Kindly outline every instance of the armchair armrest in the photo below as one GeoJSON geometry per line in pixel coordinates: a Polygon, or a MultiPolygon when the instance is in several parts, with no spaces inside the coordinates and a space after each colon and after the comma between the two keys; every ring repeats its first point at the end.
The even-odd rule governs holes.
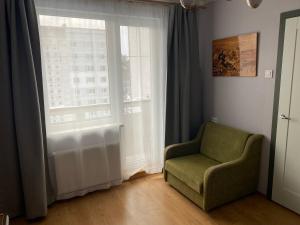
{"type": "Polygon", "coordinates": [[[165,161],[169,159],[179,157],[188,155],[196,153],[200,151],[200,145],[198,141],[192,140],[194,141],[184,142],[186,143],[175,144],[168,146],[165,149],[165,155],[164,157],[165,161]]]}
{"type": "Polygon", "coordinates": [[[210,168],[205,172],[204,179],[204,209],[209,210],[215,207],[220,205],[234,200],[243,196],[251,193],[256,191],[258,180],[259,170],[261,151],[261,147],[263,139],[263,135],[253,135],[248,138],[244,151],[242,155],[239,159],[214,166],[210,168]]]}
{"type": "MultiPolygon", "coordinates": [[[[164,161],[164,165],[166,161],[166,160],[178,157],[186,156],[187,155],[194,154],[198,152],[200,152],[200,144],[198,140],[192,140],[194,141],[184,142],[186,143],[175,144],[168,146],[165,148],[164,161]]],[[[163,169],[164,177],[165,181],[167,181],[167,172],[165,169],[165,165],[163,169]]]]}
{"type": "MultiPolygon", "coordinates": [[[[200,151],[200,144],[204,126],[202,126],[199,131],[196,137],[191,141],[186,142],[184,143],[174,144],[166,147],[164,153],[164,162],[165,164],[166,160],[178,157],[180,157],[197,153],[201,152],[200,151]]],[[[165,180],[167,180],[167,175],[165,169],[163,169],[164,175],[165,180]]]]}
{"type": "Polygon", "coordinates": [[[168,146],[165,148],[164,157],[164,161],[165,161],[169,159],[184,156],[200,152],[200,144],[204,126],[202,126],[199,131],[196,137],[192,140],[187,142],[175,144],[168,146]]]}

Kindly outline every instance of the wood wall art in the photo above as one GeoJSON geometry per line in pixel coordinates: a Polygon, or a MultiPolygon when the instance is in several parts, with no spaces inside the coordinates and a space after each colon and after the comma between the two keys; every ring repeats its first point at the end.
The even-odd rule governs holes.
{"type": "Polygon", "coordinates": [[[258,33],[252,33],[216,40],[213,41],[213,76],[237,76],[244,77],[248,76],[252,77],[257,76],[257,45],[258,33]]]}

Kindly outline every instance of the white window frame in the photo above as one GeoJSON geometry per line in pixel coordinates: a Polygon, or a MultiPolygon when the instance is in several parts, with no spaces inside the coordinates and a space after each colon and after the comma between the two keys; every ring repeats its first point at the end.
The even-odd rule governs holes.
{"type": "MultiPolygon", "coordinates": [[[[94,128],[97,120],[97,126],[104,126],[110,124],[116,123],[120,124],[124,113],[124,104],[129,103],[134,103],[137,101],[132,101],[124,102],[123,97],[123,86],[122,81],[119,77],[122,73],[120,65],[121,63],[121,51],[120,28],[122,26],[134,26],[139,27],[143,26],[151,28],[153,20],[159,22],[159,20],[154,18],[146,18],[137,20],[128,16],[120,16],[119,22],[116,22],[115,15],[104,14],[100,13],[89,13],[77,11],[61,10],[53,10],[46,8],[38,7],[37,9],[38,15],[42,15],[88,19],[101,20],[105,20],[107,51],[107,64],[109,88],[109,95],[111,116],[89,121],[84,121],[84,129],[94,128]]],[[[60,124],[50,125],[50,118],[48,114],[49,104],[48,105],[48,98],[45,102],[45,108],[47,128],[47,132],[52,133],[57,133],[59,129],[68,132],[74,128],[72,125],[64,124],[60,124]]],[[[99,106],[100,105],[95,105],[91,106],[70,107],[59,108],[67,114],[73,110],[86,110],[86,109],[99,106]]],[[[136,102],[150,101],[153,98],[162,96],[155,96],[155,93],[151,93],[150,99],[144,100],[142,99],[136,102]]],[[[154,30],[151,34],[150,40],[157,38],[154,30]]],[[[151,70],[154,72],[158,68],[154,68],[151,63],[151,70]]],[[[48,92],[46,84],[44,86],[44,91],[48,92]]],[[[46,76],[43,76],[43,82],[46,83],[46,76]]],[[[157,79],[153,75],[151,83],[153,84],[153,79],[157,79]]],[[[154,73],[159,75],[159,70],[154,73]]],[[[158,60],[154,58],[150,60],[158,60]]],[[[42,63],[43,69],[45,65],[42,63]]]]}

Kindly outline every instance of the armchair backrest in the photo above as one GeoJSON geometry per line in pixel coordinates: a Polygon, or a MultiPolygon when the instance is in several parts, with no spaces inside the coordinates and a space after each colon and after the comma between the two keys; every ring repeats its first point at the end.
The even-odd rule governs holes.
{"type": "Polygon", "coordinates": [[[247,132],[229,127],[215,123],[211,122],[207,122],[207,123],[203,125],[204,127],[202,135],[200,148],[200,152],[210,158],[222,163],[234,160],[239,158],[243,152],[246,144],[247,140],[251,134],[247,132]]]}

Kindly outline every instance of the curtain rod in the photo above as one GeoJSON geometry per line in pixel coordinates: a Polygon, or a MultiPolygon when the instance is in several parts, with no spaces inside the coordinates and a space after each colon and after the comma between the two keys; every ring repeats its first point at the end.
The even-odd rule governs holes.
{"type": "MultiPolygon", "coordinates": [[[[180,1],[178,0],[178,1],[162,0],[128,0],[128,2],[133,3],[153,3],[165,5],[175,5],[180,4],[180,1]]],[[[204,6],[197,6],[196,8],[204,9],[207,8],[203,5],[204,6]]]]}
{"type": "Polygon", "coordinates": [[[128,0],[128,2],[143,3],[154,3],[166,5],[174,5],[179,4],[179,1],[175,2],[176,1],[161,0],[128,0]]]}

